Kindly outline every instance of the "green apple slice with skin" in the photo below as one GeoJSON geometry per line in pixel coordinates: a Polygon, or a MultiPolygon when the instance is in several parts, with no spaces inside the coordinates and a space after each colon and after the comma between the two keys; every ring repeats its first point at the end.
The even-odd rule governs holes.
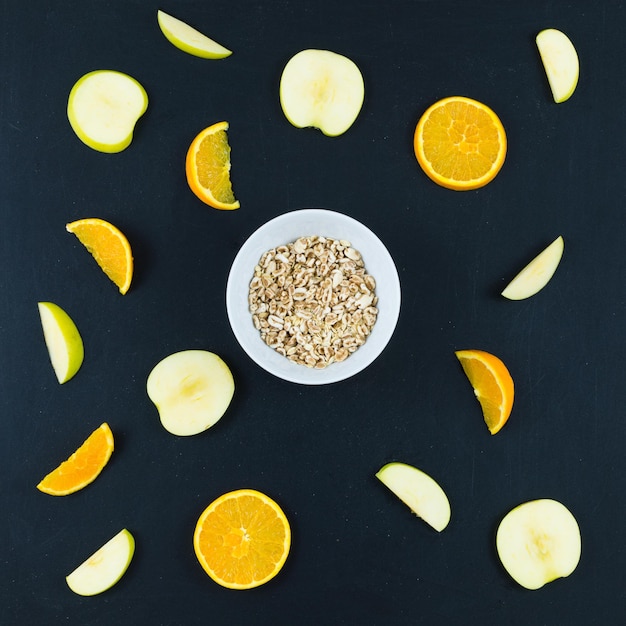
{"type": "Polygon", "coordinates": [[[67,113],[70,124],[77,136],[87,145],[98,152],[115,153],[122,151],[130,145],[136,123],[146,110],[148,105],[148,97],[142,85],[133,78],[124,73],[112,70],[97,70],[88,73],[80,78],[71,89],[68,101],[67,113]]]}
{"type": "Polygon", "coordinates": [[[52,366],[59,383],[63,384],[72,378],[79,371],[84,359],[84,345],[80,334],[74,322],[62,308],[51,302],[39,302],[38,307],[46,345],[52,366]]]}
{"type": "Polygon", "coordinates": [[[551,28],[542,30],[536,37],[536,42],[552,93],[555,102],[560,103],[569,99],[576,89],[579,76],[579,61],[577,51],[569,38],[561,31],[551,28]]]}
{"type": "Polygon", "coordinates": [[[520,300],[525,299],[535,294],[546,286],[554,274],[561,260],[564,249],[564,241],[562,236],[559,236],[546,248],[526,266],[521,270],[502,292],[501,295],[510,300],[520,300]]]}
{"type": "Polygon", "coordinates": [[[201,350],[186,350],[169,355],[157,364],[147,378],[147,393],[159,412],[161,423],[168,432],[180,436],[188,436],[200,433],[214,425],[225,413],[232,399],[234,392],[234,383],[231,371],[220,357],[210,352],[201,350]]]}
{"type": "Polygon", "coordinates": [[[158,24],[165,37],[177,48],[191,55],[207,59],[219,59],[227,57],[233,53],[231,51],[184,22],[160,10],[157,13],[158,24]]]}
{"type": "Polygon", "coordinates": [[[283,70],[280,83],[280,100],[283,111],[290,123],[299,128],[316,127],[329,136],[337,136],[347,131],[357,118],[364,100],[364,82],[361,72],[354,62],[347,57],[328,50],[307,49],[299,52],[290,59],[283,70]]]}
{"type": "Polygon", "coordinates": [[[99,594],[107,590],[119,581],[126,571],[134,555],[135,543],[133,535],[126,529],[122,529],[119,533],[102,546],[98,550],[66,577],[66,581],[71,590],[75,593],[82,596],[91,596],[99,594]]]}
{"type": "Polygon", "coordinates": [[[578,524],[571,512],[560,502],[550,499],[540,499],[524,503],[511,510],[502,520],[496,533],[496,546],[499,557],[504,567],[514,580],[525,588],[534,590],[558,578],[569,576],[577,567],[581,554],[581,536],[578,524]]]}
{"type": "Polygon", "coordinates": [[[419,517],[439,532],[446,528],[450,520],[451,512],[449,501],[444,491],[434,479],[420,469],[401,462],[393,462],[385,465],[376,473],[376,477],[384,484],[419,517]]]}

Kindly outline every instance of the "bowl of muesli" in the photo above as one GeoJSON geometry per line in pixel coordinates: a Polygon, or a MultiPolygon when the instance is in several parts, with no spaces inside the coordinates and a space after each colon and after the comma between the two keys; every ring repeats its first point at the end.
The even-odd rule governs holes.
{"type": "Polygon", "coordinates": [[[398,273],[392,257],[383,243],[371,230],[350,216],[326,209],[301,209],[281,215],[264,224],[249,237],[236,255],[228,277],[226,292],[227,313],[234,335],[244,350],[260,367],[282,379],[300,384],[319,385],[341,381],[362,371],[380,355],[393,335],[399,315],[401,295],[398,273]]]}

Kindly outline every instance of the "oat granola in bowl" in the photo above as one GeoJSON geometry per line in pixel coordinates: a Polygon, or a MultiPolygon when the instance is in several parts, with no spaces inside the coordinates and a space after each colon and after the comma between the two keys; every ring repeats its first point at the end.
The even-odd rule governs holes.
{"type": "Polygon", "coordinates": [[[347,215],[324,209],[304,209],[284,214],[266,223],[250,236],[235,258],[228,279],[226,294],[228,317],[235,336],[245,351],[259,366],[282,379],[302,384],[319,385],[343,380],[363,370],[382,352],[393,334],[400,310],[400,286],[397,270],[389,253],[378,237],[362,224],[347,215]]]}

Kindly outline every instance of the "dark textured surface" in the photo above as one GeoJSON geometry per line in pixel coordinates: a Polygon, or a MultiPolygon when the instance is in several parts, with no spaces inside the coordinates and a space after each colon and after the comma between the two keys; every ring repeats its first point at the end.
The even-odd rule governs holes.
{"type": "Polygon", "coordinates": [[[624,518],[624,436],[626,316],[624,73],[624,3],[547,1],[297,2],[180,1],[160,6],[137,0],[38,2],[0,1],[0,420],[0,524],[0,624],[118,624],[615,624],[623,622],[626,605],[624,518]],[[253,364],[237,345],[227,322],[224,299],[227,272],[239,247],[256,227],[281,213],[306,206],[342,210],[369,226],[387,245],[399,269],[404,300],[397,331],[383,355],[358,377],[327,387],[309,388],[279,381],[253,364]],[[249,592],[223,590],[204,574],[193,555],[192,532],[199,513],[216,495],[241,487],[258,488],[279,501],[292,523],[294,542],[286,567],[270,584],[249,592]],[[421,112],[440,97],[457,94],[483,100],[499,114],[507,131],[510,151],[500,175],[484,189],[461,194],[438,187],[423,175],[412,153],[412,133],[421,112]],[[532,593],[516,586],[499,564],[494,546],[495,528],[505,512],[522,501],[540,497],[558,498],[578,517],[584,543],[581,563],[572,576],[532,593]],[[278,86],[281,70],[293,53],[312,46],[346,54],[360,66],[367,86],[364,107],[355,125],[338,139],[290,126],[279,107],[278,86]],[[148,372],[166,354],[191,347],[219,353],[235,373],[236,395],[228,412],[212,430],[193,438],[175,438],[163,429],[144,389],[148,372]],[[151,101],[128,150],[112,156],[93,152],[75,138],[64,112],[70,87],[86,71],[108,68],[127,72],[143,84],[151,101]],[[223,119],[230,121],[233,187],[243,208],[233,213],[206,208],[187,190],[183,155],[198,130],[223,119]],[[513,415],[501,433],[491,438],[453,351],[471,347],[495,352],[507,363],[518,387],[513,415]],[[121,297],[65,228],[66,222],[91,215],[111,220],[129,236],[137,263],[131,292],[121,297]],[[450,496],[453,518],[440,535],[415,518],[373,475],[391,459],[412,463],[434,476],[450,496]],[[37,492],[37,482],[105,419],[116,436],[116,450],[108,467],[92,486],[62,499],[37,492]],[[119,584],[101,596],[82,599],[68,591],[65,575],[122,527],[128,527],[138,541],[135,559],[119,584]],[[38,300],[54,300],[74,318],[85,341],[86,361],[74,379],[59,387],[49,364],[36,306],[38,300]],[[581,58],[581,81],[570,102],[554,105],[533,38],[545,26],[568,32],[581,58]],[[497,295],[517,270],[560,233],[565,239],[564,259],[549,287],[528,301],[508,302],[497,295]],[[169,45],[157,27],[156,8],[171,12],[235,51],[230,58],[214,62],[193,58],[169,45]]]}

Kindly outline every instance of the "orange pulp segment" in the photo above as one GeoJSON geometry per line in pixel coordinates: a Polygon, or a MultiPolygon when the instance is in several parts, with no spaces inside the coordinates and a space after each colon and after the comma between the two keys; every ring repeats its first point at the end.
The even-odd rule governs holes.
{"type": "Polygon", "coordinates": [[[229,210],[238,209],[240,205],[234,195],[230,178],[231,163],[230,158],[231,149],[228,142],[227,131],[229,127],[228,122],[220,122],[209,127],[200,132],[191,143],[186,156],[186,175],[189,186],[196,196],[205,203],[216,209],[229,210]]]}
{"type": "Polygon", "coordinates": [[[414,136],[414,151],[419,164],[427,175],[435,182],[444,187],[456,190],[471,190],[484,186],[494,178],[501,168],[505,160],[507,145],[505,130],[499,118],[489,107],[478,101],[462,96],[452,96],[436,102],[427,109],[418,122],[414,136]]]}
{"type": "Polygon", "coordinates": [[[463,350],[454,352],[461,364],[466,375],[474,389],[475,394],[481,405],[485,422],[492,435],[496,434],[506,423],[512,410],[514,397],[514,384],[511,376],[507,368],[499,358],[487,352],[479,350],[463,350]]]}
{"type": "Polygon", "coordinates": [[[59,496],[71,494],[83,488],[95,480],[107,463],[110,458],[114,448],[114,442],[113,435],[107,423],[103,423],[100,427],[96,429],[72,455],[46,476],[37,486],[40,491],[52,495],[59,496]]]}
{"type": "Polygon", "coordinates": [[[264,494],[253,489],[241,489],[226,493],[215,500],[203,511],[197,523],[194,534],[194,550],[203,569],[217,583],[230,589],[249,589],[266,583],[278,573],[286,561],[291,543],[291,532],[287,518],[277,503],[264,494]]]}
{"type": "Polygon", "coordinates": [[[133,259],[130,245],[126,237],[118,228],[106,221],[99,218],[85,218],[66,224],[66,230],[76,235],[79,240],[89,251],[103,271],[119,289],[120,293],[125,294],[129,289],[133,274],[133,259]]]}

